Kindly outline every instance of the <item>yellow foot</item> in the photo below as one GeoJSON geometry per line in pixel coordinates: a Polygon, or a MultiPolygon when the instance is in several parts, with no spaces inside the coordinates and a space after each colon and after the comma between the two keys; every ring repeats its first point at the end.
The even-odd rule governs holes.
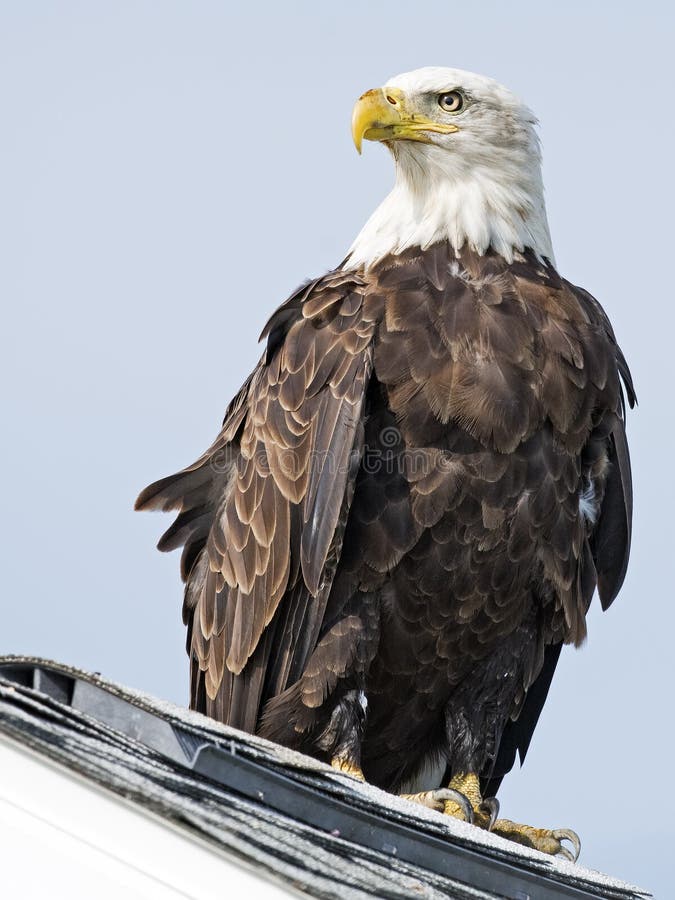
{"type": "Polygon", "coordinates": [[[338,771],[344,774],[347,774],[361,781],[365,782],[365,777],[360,766],[352,760],[346,757],[336,756],[331,759],[331,766],[338,771]]]}
{"type": "Polygon", "coordinates": [[[433,790],[411,794],[400,794],[405,799],[420,804],[437,811],[452,815],[474,825],[475,816],[473,808],[467,797],[458,791],[451,788],[441,788],[433,790]]]}
{"type": "MultiPolygon", "coordinates": [[[[499,804],[496,798],[483,799],[480,789],[479,777],[473,773],[461,773],[453,776],[449,784],[449,788],[467,799],[471,807],[473,815],[472,823],[487,830],[491,830],[497,818],[499,810],[499,804]]],[[[465,818],[463,807],[459,807],[453,798],[445,802],[443,812],[457,818],[465,818]]]]}
{"type": "Polygon", "coordinates": [[[472,773],[454,775],[448,787],[411,795],[401,795],[408,799],[470,823],[528,847],[575,862],[579,856],[581,845],[578,835],[570,829],[539,829],[498,818],[499,804],[496,798],[482,798],[478,776],[472,773]],[[573,848],[573,852],[563,845],[563,841],[569,841],[573,848]]]}
{"type": "Polygon", "coordinates": [[[577,861],[581,848],[581,842],[579,837],[573,830],[564,828],[551,830],[533,827],[517,823],[504,819],[497,819],[491,829],[494,833],[513,841],[548,854],[561,857],[573,862],[577,861]],[[563,845],[562,841],[569,841],[573,848],[573,852],[563,845]]]}

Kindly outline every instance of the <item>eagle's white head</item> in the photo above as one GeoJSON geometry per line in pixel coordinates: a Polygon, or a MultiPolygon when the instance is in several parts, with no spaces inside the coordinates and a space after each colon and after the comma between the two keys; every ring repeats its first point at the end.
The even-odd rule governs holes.
{"type": "Polygon", "coordinates": [[[535,116],[514,94],[492,79],[455,69],[430,67],[393,77],[381,88],[366,92],[355,104],[352,124],[354,141],[360,153],[362,139],[384,142],[395,158],[396,182],[393,190],[368,221],[351,248],[346,264],[350,268],[370,265],[390,253],[398,253],[410,246],[427,246],[447,239],[457,251],[465,244],[482,255],[491,247],[510,262],[516,253],[530,247],[541,257],[553,258],[543,195],[540,152],[535,116]]]}

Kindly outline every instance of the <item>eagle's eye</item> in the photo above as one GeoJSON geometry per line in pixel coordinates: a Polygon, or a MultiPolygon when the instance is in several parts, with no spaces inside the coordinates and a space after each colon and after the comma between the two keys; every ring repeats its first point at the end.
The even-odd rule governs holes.
{"type": "Polygon", "coordinates": [[[452,113],[457,113],[461,111],[464,105],[464,97],[461,92],[457,90],[453,90],[439,95],[438,101],[440,106],[444,111],[452,113]]]}

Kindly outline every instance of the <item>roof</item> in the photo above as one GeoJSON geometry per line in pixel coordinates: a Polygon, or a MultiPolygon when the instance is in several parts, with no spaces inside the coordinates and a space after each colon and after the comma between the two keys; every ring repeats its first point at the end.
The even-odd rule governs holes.
{"type": "MultiPolygon", "coordinates": [[[[188,843],[196,841],[217,855],[220,865],[241,868],[273,881],[282,894],[299,892],[315,897],[348,900],[367,897],[549,900],[598,897],[615,900],[649,897],[644,891],[574,864],[540,854],[352,779],[313,759],[219,724],[201,715],[149,697],[90,674],[35,658],[0,657],[0,739],[35,755],[128,802],[136,812],[141,811],[172,825],[188,843]]],[[[208,896],[196,889],[185,896],[208,896]]]]}
{"type": "Polygon", "coordinates": [[[71,900],[192,900],[222,900],[224,882],[233,897],[264,896],[273,900],[288,898],[287,887],[269,880],[261,886],[262,872],[228,858],[212,844],[112,792],[0,735],[0,854],[3,864],[3,896],[71,900]]]}

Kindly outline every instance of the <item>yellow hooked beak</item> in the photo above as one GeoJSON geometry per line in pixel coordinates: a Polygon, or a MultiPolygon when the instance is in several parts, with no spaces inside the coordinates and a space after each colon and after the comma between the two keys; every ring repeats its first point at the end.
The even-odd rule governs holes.
{"type": "Polygon", "coordinates": [[[395,88],[381,88],[371,90],[362,95],[356,103],[352,114],[352,135],[357,151],[361,153],[363,139],[376,141],[409,140],[431,143],[429,132],[448,134],[459,131],[458,126],[452,124],[435,121],[408,109],[404,92],[395,88]]]}

